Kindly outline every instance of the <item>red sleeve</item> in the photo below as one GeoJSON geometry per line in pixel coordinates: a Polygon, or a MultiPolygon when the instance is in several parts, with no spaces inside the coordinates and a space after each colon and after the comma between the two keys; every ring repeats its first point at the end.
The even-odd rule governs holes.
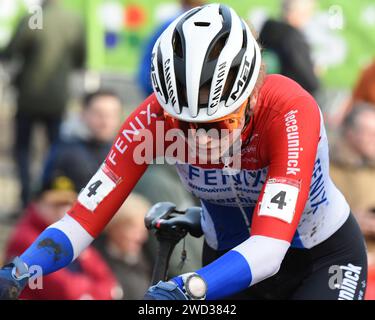
{"type": "Polygon", "coordinates": [[[288,103],[286,108],[270,121],[264,140],[265,152],[269,162],[269,169],[268,176],[257,203],[252,222],[252,235],[261,235],[291,242],[308,198],[310,186],[320,133],[320,115],[319,108],[311,96],[297,97],[288,103]]]}
{"type": "Polygon", "coordinates": [[[145,161],[139,165],[139,156],[137,160],[135,155],[142,147],[149,152],[149,160],[152,160],[155,156],[156,121],[161,118],[161,107],[157,102],[155,96],[151,95],[127,118],[115,140],[111,149],[103,165],[93,177],[85,188],[81,191],[77,202],[68,213],[83,226],[89,234],[96,238],[125,200],[145,171],[148,165],[145,161]]]}

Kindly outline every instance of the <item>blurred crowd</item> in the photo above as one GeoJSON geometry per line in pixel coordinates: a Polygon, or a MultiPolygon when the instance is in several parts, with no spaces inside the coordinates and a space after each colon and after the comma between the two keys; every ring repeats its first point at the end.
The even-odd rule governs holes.
{"type": "MultiPolygon", "coordinates": [[[[13,77],[12,86],[16,94],[12,124],[14,139],[12,156],[20,185],[19,208],[14,212],[9,212],[5,224],[10,225],[11,231],[6,241],[3,256],[5,261],[23,252],[46,227],[59,219],[75,201],[79,192],[102,163],[127,112],[124,107],[123,95],[131,95],[131,92],[117,92],[113,87],[104,85],[96,90],[83,93],[73,117],[67,117],[71,93],[69,87],[70,76],[74,71],[85,72],[87,53],[84,24],[78,16],[64,7],[59,0],[46,0],[43,9],[44,29],[36,32],[28,27],[27,16],[20,21],[9,44],[0,54],[0,64],[6,65],[15,60],[19,62],[17,72],[13,77]],[[41,174],[37,179],[32,179],[33,162],[32,143],[33,131],[37,125],[44,127],[45,144],[41,174]]],[[[144,227],[144,216],[152,205],[160,201],[172,201],[181,209],[198,204],[197,200],[184,190],[173,167],[165,165],[151,165],[132,193],[114,217],[101,236],[78,258],[69,266],[44,278],[42,290],[24,290],[23,299],[141,299],[149,286],[157,251],[157,241],[144,227]]],[[[345,196],[358,220],[367,241],[370,272],[367,299],[375,299],[375,190],[372,186],[375,180],[375,56],[373,64],[363,68],[348,100],[343,103],[333,119],[327,119],[330,136],[331,174],[335,183],[345,196]]],[[[285,0],[281,2],[281,14],[278,19],[267,19],[259,31],[259,40],[263,50],[265,61],[277,67],[278,72],[295,80],[316,98],[324,88],[318,69],[311,56],[311,47],[303,31],[304,26],[309,22],[314,12],[314,0],[285,0]]],[[[152,93],[150,78],[150,64],[152,47],[158,37],[175,17],[171,17],[155,29],[145,41],[138,71],[133,81],[145,97],[152,93]]],[[[178,245],[172,257],[169,273],[172,276],[199,268],[203,239],[196,239],[188,236],[186,240],[187,260],[184,265],[180,265],[182,244],[178,245]]],[[[206,1],[180,0],[180,13],[206,1]]],[[[8,187],[2,184],[1,189],[8,187]]]]}

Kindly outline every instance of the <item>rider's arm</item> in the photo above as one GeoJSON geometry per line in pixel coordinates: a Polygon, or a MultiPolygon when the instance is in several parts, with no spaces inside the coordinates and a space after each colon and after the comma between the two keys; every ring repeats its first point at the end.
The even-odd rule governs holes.
{"type": "MultiPolygon", "coordinates": [[[[197,271],[207,284],[207,299],[218,299],[231,295],[274,275],[278,271],[295,233],[308,196],[320,132],[320,116],[318,107],[311,97],[303,97],[292,100],[288,105],[288,109],[274,117],[268,126],[265,140],[260,142],[265,145],[265,153],[269,160],[269,171],[266,183],[261,192],[253,215],[250,238],[210,264],[197,271]]],[[[182,287],[182,279],[179,277],[174,279],[182,287]]]]}
{"type": "Polygon", "coordinates": [[[103,229],[117,211],[142,175],[147,168],[147,164],[138,164],[133,156],[134,149],[142,143],[138,139],[143,135],[144,129],[149,129],[149,138],[153,139],[155,135],[156,119],[160,107],[152,95],[130,115],[122,127],[105,161],[87,185],[81,192],[76,203],[68,213],[60,220],[46,229],[20,257],[28,266],[37,265],[41,266],[44,275],[55,271],[66,266],[82,252],[103,229]]]}

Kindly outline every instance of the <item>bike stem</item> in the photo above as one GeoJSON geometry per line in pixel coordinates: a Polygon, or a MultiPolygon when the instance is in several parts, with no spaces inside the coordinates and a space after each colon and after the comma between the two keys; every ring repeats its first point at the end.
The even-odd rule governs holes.
{"type": "Polygon", "coordinates": [[[155,266],[152,277],[152,285],[156,284],[160,281],[166,281],[169,263],[171,255],[175,247],[180,240],[186,236],[186,231],[180,231],[174,230],[172,233],[171,231],[165,232],[159,230],[156,234],[159,244],[158,254],[156,259],[155,266]]]}

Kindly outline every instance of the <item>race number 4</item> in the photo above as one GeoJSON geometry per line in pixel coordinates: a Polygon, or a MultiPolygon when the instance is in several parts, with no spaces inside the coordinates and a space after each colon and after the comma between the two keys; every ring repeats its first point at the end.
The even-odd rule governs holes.
{"type": "Polygon", "coordinates": [[[88,186],[89,193],[87,195],[88,199],[89,198],[92,196],[97,194],[97,189],[104,183],[100,180],[98,180],[92,183],[92,184],[88,186]]]}
{"type": "Polygon", "coordinates": [[[283,180],[273,179],[269,179],[267,182],[264,193],[263,198],[261,202],[259,211],[258,216],[268,216],[276,218],[284,221],[288,223],[292,222],[294,216],[296,204],[299,192],[299,188],[298,183],[291,183],[284,179],[283,180]]]}
{"type": "Polygon", "coordinates": [[[78,199],[79,202],[90,211],[94,211],[96,208],[111,191],[116,187],[116,183],[110,177],[107,172],[108,172],[108,167],[107,169],[104,163],[101,167],[91,179],[87,185],[80,193],[78,199]]]}

